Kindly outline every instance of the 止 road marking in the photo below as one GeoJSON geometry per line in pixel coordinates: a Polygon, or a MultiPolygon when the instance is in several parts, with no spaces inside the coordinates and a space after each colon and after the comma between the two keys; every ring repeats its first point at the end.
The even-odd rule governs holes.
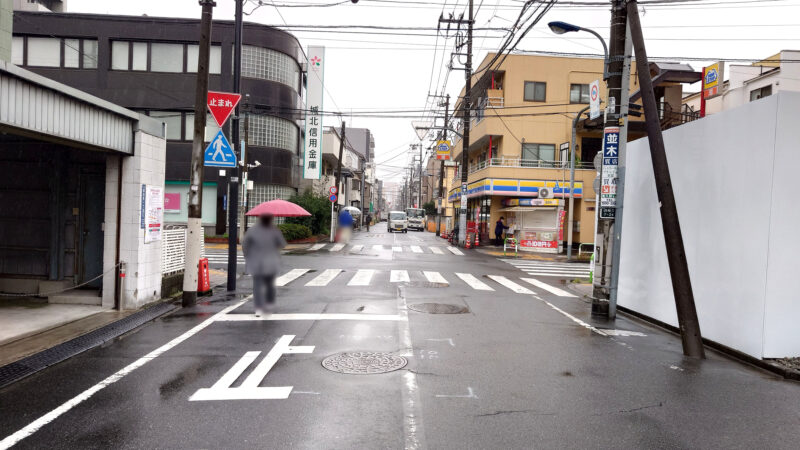
{"type": "Polygon", "coordinates": [[[401,246],[393,246],[392,248],[393,252],[401,252],[403,251],[401,246]]]}
{"type": "Polygon", "coordinates": [[[339,244],[335,244],[330,250],[332,252],[337,252],[344,248],[345,244],[343,243],[337,243],[339,244]]]}
{"type": "Polygon", "coordinates": [[[558,288],[542,282],[538,280],[530,278],[521,278],[522,280],[531,284],[539,288],[561,297],[577,297],[570,293],[558,288]]]}
{"type": "Polygon", "coordinates": [[[412,251],[412,252],[417,253],[423,253],[423,252],[420,246],[412,245],[410,247],[412,251]]]}
{"type": "Polygon", "coordinates": [[[383,251],[381,250],[383,250],[383,246],[381,245],[373,245],[373,250],[383,251]]]}
{"type": "Polygon", "coordinates": [[[456,273],[456,275],[471,287],[476,290],[493,291],[493,289],[484,283],[479,280],[471,274],[465,273],[456,273]]]}
{"type": "Polygon", "coordinates": [[[139,368],[198,333],[221,317],[238,308],[253,296],[249,296],[243,300],[225,308],[189,330],[116,372],[88,389],[32,422],[28,425],[0,441],[0,449],[4,450],[10,448],[78,405],[87,400],[99,391],[112,384],[139,368]]]}
{"type": "Polygon", "coordinates": [[[375,271],[371,269],[359,269],[352,279],[348,282],[347,286],[368,286],[371,279],[375,271]]]}
{"type": "Polygon", "coordinates": [[[328,244],[322,243],[321,243],[313,245],[313,246],[308,250],[313,251],[319,250],[325,247],[328,244]]]}
{"type": "Polygon", "coordinates": [[[478,398],[474,393],[472,388],[468,386],[468,394],[466,395],[452,395],[436,394],[435,397],[440,398],[471,398],[478,399],[478,398]]]}
{"type": "Polygon", "coordinates": [[[222,378],[210,388],[201,388],[188,399],[192,401],[235,400],[242,400],[287,399],[294,386],[270,387],[258,387],[281,356],[285,354],[302,353],[312,353],[315,346],[290,346],[291,341],[296,337],[293,335],[283,335],[252,372],[242,383],[239,387],[230,387],[260,355],[260,351],[247,352],[222,378]]]}
{"type": "Polygon", "coordinates": [[[277,278],[275,281],[276,286],[284,286],[292,281],[293,281],[308,272],[311,269],[293,269],[285,274],[277,278]]]}
{"type": "Polygon", "coordinates": [[[305,286],[325,286],[333,280],[338,274],[342,272],[342,269],[327,269],[312,280],[308,282],[305,286]]]}
{"type": "Polygon", "coordinates": [[[430,251],[431,250],[433,254],[439,254],[439,255],[443,254],[442,250],[438,247],[430,247],[430,251]]]}
{"type": "Polygon", "coordinates": [[[392,270],[390,274],[390,282],[394,283],[399,282],[409,282],[410,280],[409,273],[405,270],[392,270]]]}
{"type": "Polygon", "coordinates": [[[447,342],[451,345],[449,346],[455,347],[455,345],[452,338],[446,338],[442,339],[425,339],[428,341],[443,342],[447,342]]]}
{"type": "Polygon", "coordinates": [[[432,271],[423,271],[423,273],[428,281],[434,283],[449,284],[445,278],[438,272],[432,271]]]}
{"type": "Polygon", "coordinates": [[[350,252],[354,253],[356,252],[360,252],[363,248],[365,246],[361,245],[355,245],[351,248],[350,252]]]}
{"type": "Polygon", "coordinates": [[[502,276],[492,275],[488,275],[488,277],[502,285],[510,289],[516,293],[533,295],[534,293],[528,289],[515,283],[507,278],[502,276]]]}
{"type": "Polygon", "coordinates": [[[463,252],[461,252],[458,248],[450,246],[448,246],[447,249],[452,253],[455,255],[459,255],[463,256],[463,252]]]}
{"type": "Polygon", "coordinates": [[[401,316],[385,314],[358,314],[336,313],[289,313],[285,314],[266,314],[260,317],[250,314],[228,314],[215,320],[222,322],[238,322],[261,321],[299,321],[338,320],[384,321],[401,321],[405,320],[401,316]]]}

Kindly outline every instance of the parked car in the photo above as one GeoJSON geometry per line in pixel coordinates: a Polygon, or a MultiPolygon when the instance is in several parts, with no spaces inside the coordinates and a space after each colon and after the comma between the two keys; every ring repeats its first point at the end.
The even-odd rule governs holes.
{"type": "Polygon", "coordinates": [[[387,226],[387,230],[391,233],[391,232],[400,231],[407,234],[408,228],[408,221],[406,213],[402,211],[391,211],[389,214],[389,218],[387,226]]]}

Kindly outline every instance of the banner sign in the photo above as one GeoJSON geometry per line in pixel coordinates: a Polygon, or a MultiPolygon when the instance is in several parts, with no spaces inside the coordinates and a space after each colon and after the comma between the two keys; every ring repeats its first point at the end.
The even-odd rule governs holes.
{"type": "Polygon", "coordinates": [[[600,116],[600,99],[599,88],[600,90],[599,80],[594,80],[596,81],[591,82],[589,86],[590,94],[589,92],[590,100],[590,119],[595,119],[600,116]]]}
{"type": "Polygon", "coordinates": [[[145,196],[144,206],[145,204],[144,217],[145,226],[144,243],[149,243],[161,240],[161,231],[163,219],[163,188],[159,186],[147,185],[143,185],[145,196]]]}
{"type": "Polygon", "coordinates": [[[308,179],[321,179],[322,153],[323,149],[322,142],[323,137],[322,120],[324,85],[325,48],[321,46],[308,46],[308,61],[307,94],[306,105],[307,109],[305,121],[305,143],[303,159],[303,178],[308,179]]]}
{"type": "Polygon", "coordinates": [[[181,193],[164,193],[164,208],[165,212],[180,212],[181,208],[181,193]]]}
{"type": "Polygon", "coordinates": [[[601,175],[600,210],[600,219],[614,219],[616,216],[616,192],[618,177],[618,158],[620,127],[606,127],[604,130],[602,150],[603,154],[602,170],[601,175]]]}
{"type": "Polygon", "coordinates": [[[450,150],[452,145],[450,141],[444,140],[439,140],[436,145],[436,160],[451,160],[451,154],[450,150]]]}
{"type": "Polygon", "coordinates": [[[704,98],[709,99],[717,96],[721,94],[721,90],[723,74],[723,63],[718,62],[704,68],[703,85],[703,94],[704,98]]]}

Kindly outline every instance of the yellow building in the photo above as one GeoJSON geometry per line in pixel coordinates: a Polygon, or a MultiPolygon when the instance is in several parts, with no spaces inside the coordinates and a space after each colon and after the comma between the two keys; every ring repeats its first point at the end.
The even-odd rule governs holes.
{"type": "MultiPolygon", "coordinates": [[[[605,97],[605,86],[602,81],[603,63],[601,59],[528,55],[510,55],[494,70],[481,70],[495,57],[491,53],[477,66],[473,81],[472,96],[474,107],[470,136],[467,199],[469,230],[478,229],[482,242],[494,237],[495,223],[504,216],[525,249],[555,252],[566,239],[566,218],[570,186],[569,153],[574,116],[589,104],[589,84],[599,78],[601,97],[605,97]]],[[[595,195],[591,185],[596,175],[592,160],[600,147],[600,137],[587,137],[578,140],[574,194],[574,243],[593,242],[595,195]]],[[[461,192],[461,174],[457,170],[452,178],[448,177],[450,187],[448,199],[457,215],[461,192]]],[[[462,142],[458,139],[454,144],[453,161],[461,162],[462,142]]],[[[458,115],[461,105],[460,101],[454,109],[458,115]]],[[[464,128],[461,124],[457,129],[460,134],[464,128]]]]}

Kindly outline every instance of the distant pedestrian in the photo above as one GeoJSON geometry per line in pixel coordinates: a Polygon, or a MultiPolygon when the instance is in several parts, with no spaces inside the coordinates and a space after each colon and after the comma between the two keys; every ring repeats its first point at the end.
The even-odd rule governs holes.
{"type": "Polygon", "coordinates": [[[367,232],[368,230],[369,232],[372,219],[372,217],[370,213],[369,212],[366,216],[365,221],[366,219],[366,224],[367,232]]]}
{"type": "Polygon", "coordinates": [[[246,271],[253,277],[253,294],[255,306],[255,315],[259,317],[264,314],[265,309],[274,307],[276,293],[275,284],[275,278],[280,269],[280,252],[287,244],[280,230],[273,225],[274,217],[270,215],[263,215],[258,218],[258,223],[247,231],[243,239],[242,248],[246,262],[246,271]]]}
{"type": "Polygon", "coordinates": [[[504,231],[510,228],[503,223],[504,217],[501,216],[496,223],[495,232],[496,241],[496,245],[503,245],[504,231]]]}
{"type": "Polygon", "coordinates": [[[352,229],[354,222],[353,218],[349,211],[345,209],[339,215],[339,242],[345,243],[349,242],[352,233],[352,229]]]}

